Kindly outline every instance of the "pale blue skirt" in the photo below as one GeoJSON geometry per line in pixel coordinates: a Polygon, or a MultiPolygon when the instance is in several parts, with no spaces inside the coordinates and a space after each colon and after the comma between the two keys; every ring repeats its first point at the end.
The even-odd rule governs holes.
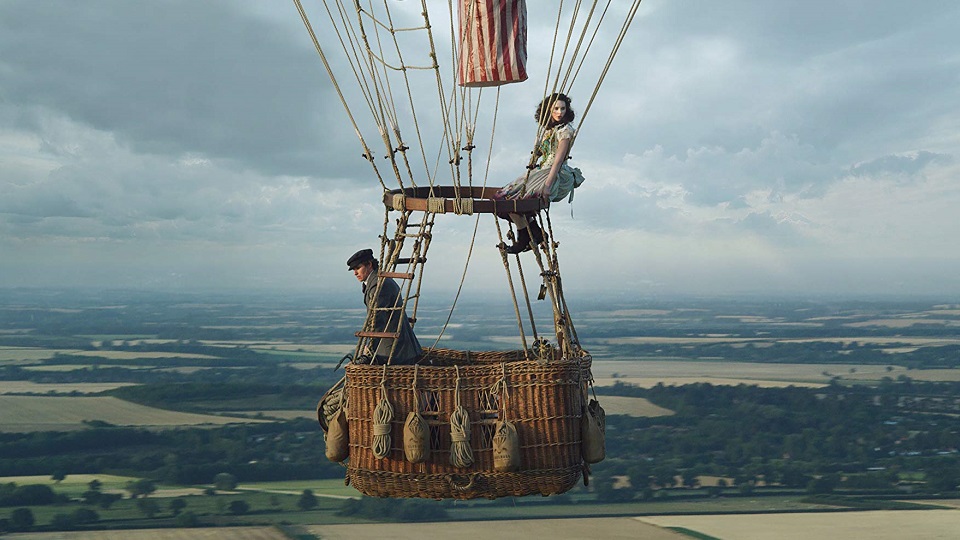
{"type": "MultiPolygon", "coordinates": [[[[542,195],[549,172],[548,168],[532,170],[529,175],[525,174],[505,186],[497,192],[496,199],[523,199],[539,197],[542,195]]],[[[565,163],[560,167],[556,181],[550,187],[549,199],[553,202],[560,202],[569,195],[569,201],[573,200],[574,189],[583,184],[584,178],[579,168],[571,167],[565,163]]]]}

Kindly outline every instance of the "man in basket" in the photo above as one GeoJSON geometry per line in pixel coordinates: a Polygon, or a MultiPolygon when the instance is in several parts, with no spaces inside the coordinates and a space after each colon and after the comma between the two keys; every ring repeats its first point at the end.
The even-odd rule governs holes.
{"type": "Polygon", "coordinates": [[[365,304],[368,310],[379,308],[375,313],[372,331],[377,332],[399,333],[399,338],[373,338],[370,347],[364,349],[363,354],[370,355],[371,349],[375,351],[371,363],[397,365],[416,364],[423,353],[418,340],[413,331],[403,305],[403,300],[399,286],[391,277],[384,278],[378,295],[376,294],[378,279],[379,264],[373,255],[372,249],[363,249],[352,255],[347,262],[348,267],[362,284],[365,304]],[[394,348],[392,358],[390,353],[394,348]]]}

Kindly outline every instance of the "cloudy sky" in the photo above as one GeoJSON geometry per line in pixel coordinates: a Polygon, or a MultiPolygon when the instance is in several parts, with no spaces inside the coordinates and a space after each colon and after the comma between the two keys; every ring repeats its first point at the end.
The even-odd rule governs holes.
{"type": "MultiPolygon", "coordinates": [[[[572,162],[587,176],[572,205],[555,203],[552,214],[567,292],[631,291],[639,294],[940,295],[948,300],[960,296],[960,39],[960,3],[947,1],[645,1],[580,130],[572,162]]],[[[0,2],[0,287],[71,286],[204,289],[221,288],[332,290],[356,286],[343,261],[356,249],[376,245],[384,223],[380,186],[361,153],[357,138],[292,2],[239,1],[7,0],[0,2]]],[[[554,0],[527,0],[531,12],[529,81],[502,88],[493,144],[489,139],[494,116],[488,105],[478,120],[478,156],[490,156],[488,185],[504,184],[522,171],[536,129],[531,110],[543,92],[553,21],[539,18],[556,7],[554,0]]],[[[425,279],[437,290],[455,289],[464,270],[475,217],[440,216],[425,279]]],[[[492,216],[481,216],[467,278],[470,292],[499,287],[504,281],[492,216]]],[[[576,109],[583,112],[603,60],[591,60],[570,91],[576,109]]],[[[434,160],[439,144],[429,133],[436,107],[424,106],[424,149],[434,160]]],[[[329,37],[320,0],[303,1],[323,41],[329,37]]],[[[367,141],[377,136],[370,118],[358,113],[357,123],[367,141]]],[[[617,30],[611,25],[594,46],[605,54],[617,30]]],[[[389,0],[400,11],[418,8],[419,2],[389,0]]],[[[332,65],[345,66],[332,47],[332,65]]],[[[493,91],[476,98],[492,105],[493,91]]]]}

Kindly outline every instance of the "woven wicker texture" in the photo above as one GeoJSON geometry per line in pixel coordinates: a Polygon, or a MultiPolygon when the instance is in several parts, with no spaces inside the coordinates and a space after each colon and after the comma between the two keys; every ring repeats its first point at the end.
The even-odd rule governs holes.
{"type": "Polygon", "coordinates": [[[352,364],[347,366],[345,388],[347,399],[350,451],[346,480],[362,493],[372,496],[473,499],[536,494],[550,495],[565,492],[574,486],[582,474],[581,433],[584,387],[590,378],[591,356],[543,363],[524,359],[523,351],[474,352],[434,349],[425,352],[435,366],[392,366],[385,371],[382,366],[352,364]],[[430,428],[430,457],[425,463],[414,464],[405,460],[402,446],[404,418],[418,405],[430,428]],[[516,425],[520,444],[520,469],[515,472],[498,472],[494,470],[492,442],[495,425],[500,418],[516,425]],[[459,404],[468,410],[470,421],[470,442],[475,462],[467,468],[450,465],[451,443],[450,418],[458,403],[456,392],[459,377],[459,404]],[[392,445],[386,457],[379,459],[374,456],[374,411],[384,391],[396,413],[391,424],[392,445]]]}

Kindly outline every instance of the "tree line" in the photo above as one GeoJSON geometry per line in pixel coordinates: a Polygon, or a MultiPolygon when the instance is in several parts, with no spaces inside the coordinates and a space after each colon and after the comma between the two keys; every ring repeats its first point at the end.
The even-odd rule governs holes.
{"type": "Polygon", "coordinates": [[[832,386],[822,389],[796,388],[763,388],[748,385],[718,386],[703,384],[642,388],[621,384],[597,390],[603,394],[642,397],[675,412],[673,416],[647,418],[607,415],[607,460],[593,467],[600,477],[628,476],[633,492],[651,495],[654,489],[684,486],[697,487],[697,478],[703,474],[731,478],[731,485],[748,491],[763,483],[827,494],[835,489],[890,490],[903,478],[919,476],[925,479],[924,488],[934,492],[954,492],[960,482],[960,416],[901,408],[898,398],[899,387],[911,385],[911,392],[954,397],[957,383],[888,382],[880,388],[832,386]]]}

